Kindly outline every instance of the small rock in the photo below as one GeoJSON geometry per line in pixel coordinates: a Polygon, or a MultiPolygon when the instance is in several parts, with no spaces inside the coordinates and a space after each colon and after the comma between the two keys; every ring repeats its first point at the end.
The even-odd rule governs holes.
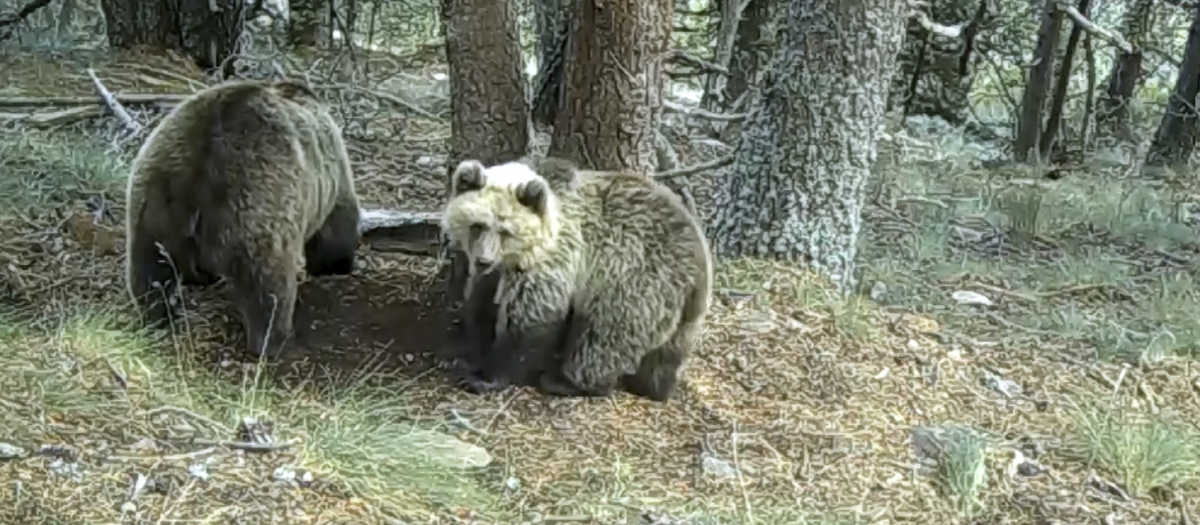
{"type": "Polygon", "coordinates": [[[274,470],[273,477],[277,480],[287,482],[293,481],[296,477],[296,473],[294,467],[290,465],[281,465],[274,470]]]}
{"type": "Polygon", "coordinates": [[[753,333],[767,333],[776,329],[777,325],[769,314],[765,313],[752,313],[744,318],[742,322],[742,326],[749,331],[753,333]]]}
{"type": "Polygon", "coordinates": [[[907,349],[911,351],[915,351],[920,349],[920,346],[918,342],[912,339],[909,339],[906,344],[907,349]]]}
{"type": "Polygon", "coordinates": [[[488,466],[492,461],[492,457],[486,449],[457,439],[451,436],[433,431],[417,430],[405,437],[414,441],[414,446],[424,452],[429,454],[437,461],[449,467],[456,468],[478,468],[488,466]]]}
{"type": "Polygon", "coordinates": [[[504,484],[507,489],[512,490],[516,490],[520,488],[521,484],[519,479],[511,476],[506,479],[504,484]]]}
{"type": "MultiPolygon", "coordinates": [[[[708,474],[723,478],[732,477],[738,475],[739,471],[737,467],[726,461],[707,453],[702,454],[702,466],[705,472],[708,474]]],[[[742,469],[745,474],[747,469],[742,469]]]]}
{"type": "Polygon", "coordinates": [[[300,485],[303,487],[310,487],[315,480],[315,478],[311,471],[304,470],[302,474],[300,475],[298,480],[300,485]]]}
{"type": "Polygon", "coordinates": [[[881,302],[886,297],[888,290],[887,286],[881,281],[876,281],[872,286],[869,292],[869,297],[872,301],[881,302]]]}
{"type": "Polygon", "coordinates": [[[210,476],[208,472],[207,467],[204,463],[192,463],[188,468],[189,474],[196,478],[203,480],[207,480],[210,476]]]}
{"type": "Polygon", "coordinates": [[[4,442],[0,442],[0,460],[13,459],[20,458],[26,455],[26,449],[4,442]]]}
{"type": "Polygon", "coordinates": [[[959,290],[952,293],[952,298],[961,305],[977,305],[990,306],[994,304],[989,298],[976,292],[964,290],[959,290]]]}
{"type": "Polygon", "coordinates": [[[417,159],[418,165],[425,166],[429,165],[433,163],[433,158],[429,156],[422,156],[417,159]]]}

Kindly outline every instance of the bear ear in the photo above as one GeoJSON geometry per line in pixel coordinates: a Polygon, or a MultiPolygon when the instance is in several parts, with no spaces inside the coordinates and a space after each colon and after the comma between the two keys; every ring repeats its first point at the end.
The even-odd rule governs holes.
{"type": "Polygon", "coordinates": [[[463,160],[456,168],[452,176],[452,194],[456,195],[467,192],[480,190],[484,187],[486,180],[484,172],[485,168],[482,163],[477,160],[463,160]]]}
{"type": "Polygon", "coordinates": [[[521,185],[516,191],[516,195],[519,202],[539,215],[545,215],[549,204],[550,192],[545,180],[531,180],[521,185]]]}

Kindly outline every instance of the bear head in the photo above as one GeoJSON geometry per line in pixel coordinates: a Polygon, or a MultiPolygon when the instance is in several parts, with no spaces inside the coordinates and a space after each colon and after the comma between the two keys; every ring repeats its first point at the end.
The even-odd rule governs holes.
{"type": "Polygon", "coordinates": [[[559,232],[559,202],[547,181],[528,165],[520,162],[513,162],[487,167],[477,160],[465,160],[457,166],[452,176],[451,198],[443,214],[442,226],[452,242],[466,252],[471,263],[471,273],[485,272],[498,267],[527,268],[545,259],[559,232]]]}

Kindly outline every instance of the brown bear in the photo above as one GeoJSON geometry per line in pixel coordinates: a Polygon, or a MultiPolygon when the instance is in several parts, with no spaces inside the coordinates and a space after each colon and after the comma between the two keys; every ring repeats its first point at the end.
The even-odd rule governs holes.
{"type": "Polygon", "coordinates": [[[469,322],[463,350],[475,390],[491,390],[536,374],[541,389],[550,394],[604,396],[621,386],[635,395],[665,401],[676,388],[680,368],[700,340],[711,296],[713,261],[699,220],[670,189],[651,179],[633,174],[579,170],[564,176],[562,160],[525,160],[487,167],[474,160],[462,161],[453,173],[452,196],[444,211],[443,226],[449,238],[467,253],[471,275],[465,315],[480,316],[473,333],[469,322]]]}
{"type": "Polygon", "coordinates": [[[172,110],[150,134],[133,162],[127,190],[127,286],[148,322],[161,327],[176,308],[171,306],[178,284],[205,286],[223,278],[230,282],[235,303],[241,314],[252,355],[277,355],[291,336],[300,265],[312,276],[352,273],[359,239],[359,208],[350,164],[339,126],[314,92],[297,82],[232,81],[198,91],[172,110]]]}

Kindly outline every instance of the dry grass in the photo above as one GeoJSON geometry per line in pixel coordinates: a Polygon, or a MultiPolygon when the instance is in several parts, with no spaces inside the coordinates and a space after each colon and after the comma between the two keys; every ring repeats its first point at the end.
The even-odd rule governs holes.
{"type": "MultiPolygon", "coordinates": [[[[1190,363],[1197,349],[1194,225],[1177,190],[1151,189],[1097,172],[1030,195],[1008,171],[983,171],[940,136],[913,139],[880,170],[885,185],[868,211],[869,232],[864,240],[864,296],[881,281],[884,293],[842,301],[810,273],[776,262],[745,260],[721,264],[711,329],[677,400],[662,405],[620,394],[609,399],[547,399],[525,388],[482,397],[452,389],[434,358],[445,323],[426,303],[438,269],[437,261],[364,251],[365,268],[354,275],[305,283],[297,322],[309,348],[278,364],[240,363],[223,357],[241,332],[217,290],[186,290],[187,318],[171,334],[136,330],[122,286],[124,167],[137,140],[114,152],[90,129],[0,136],[0,306],[0,419],[0,440],[30,452],[0,465],[0,523],[147,523],[189,519],[207,523],[519,523],[847,524],[852,523],[1094,523],[1107,518],[1136,525],[1179,522],[1175,499],[1197,516],[1200,372],[1190,363]],[[446,463],[471,456],[467,447],[449,455],[432,453],[452,437],[488,450],[493,461],[486,469],[446,463]],[[275,445],[249,447],[239,433],[247,417],[255,420],[275,445]],[[988,295],[992,307],[958,305],[950,296],[957,289],[988,295]]],[[[413,120],[404,139],[351,144],[361,192],[369,205],[432,209],[440,199],[445,123],[413,120]]],[[[64,76],[61,85],[87,81],[64,76]]]]}

